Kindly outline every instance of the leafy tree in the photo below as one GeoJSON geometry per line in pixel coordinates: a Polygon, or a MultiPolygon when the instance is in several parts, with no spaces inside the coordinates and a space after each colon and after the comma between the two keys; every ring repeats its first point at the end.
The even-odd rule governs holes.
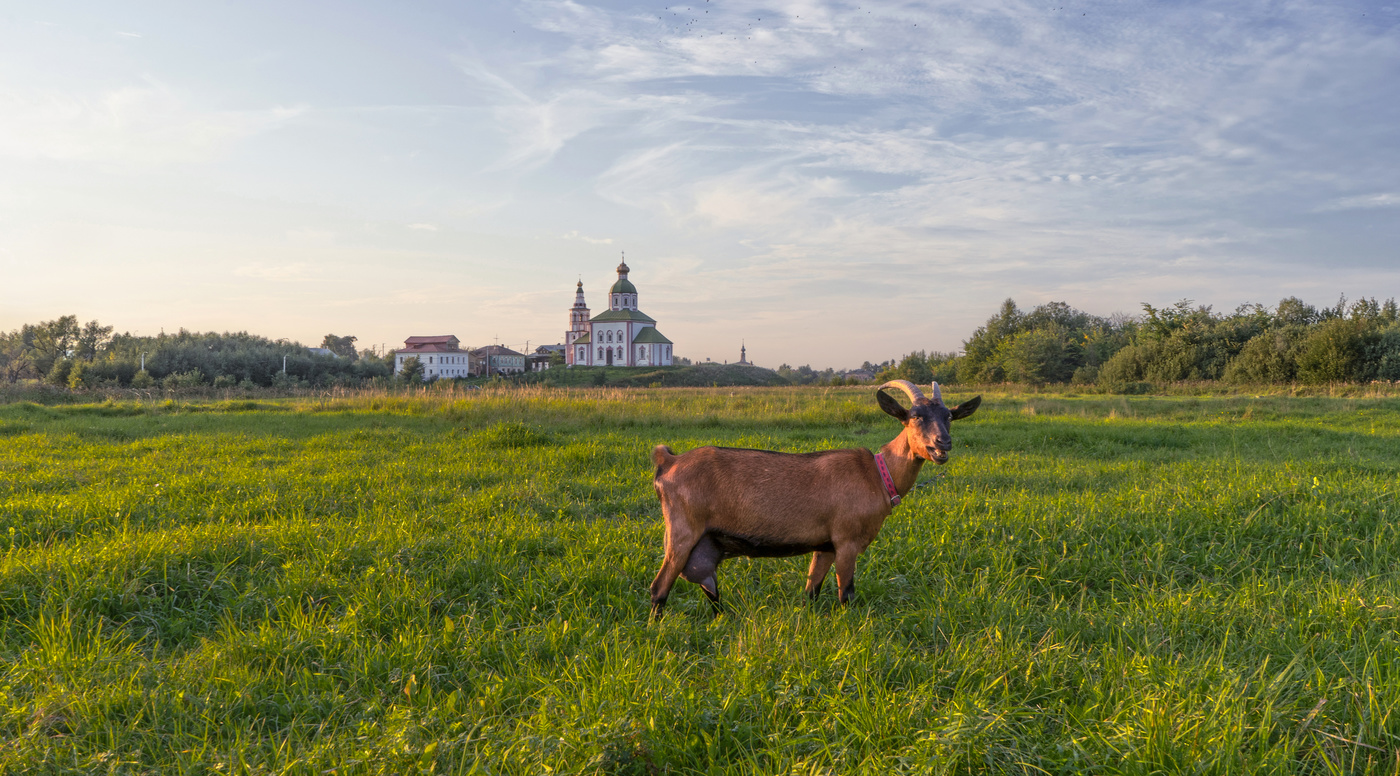
{"type": "MultiPolygon", "coordinates": [[[[81,333],[75,316],[69,315],[35,325],[25,324],[20,331],[26,357],[32,366],[34,372],[40,375],[50,375],[57,361],[67,358],[81,333]]],[[[66,383],[67,372],[64,368],[61,384],[66,383]]]]}
{"type": "Polygon", "coordinates": [[[355,336],[339,336],[332,334],[326,334],[320,346],[335,354],[353,361],[358,358],[358,353],[354,345],[357,340],[355,336]]]}
{"type": "Polygon", "coordinates": [[[100,352],[109,344],[113,330],[113,326],[102,326],[98,321],[94,320],[84,325],[76,334],[73,349],[73,357],[88,361],[92,361],[97,358],[100,352]]]}
{"type": "Polygon", "coordinates": [[[895,365],[880,371],[876,377],[881,382],[897,379],[907,380],[916,384],[928,384],[934,381],[933,373],[929,366],[927,355],[924,351],[916,351],[905,356],[895,365]]]}
{"type": "Polygon", "coordinates": [[[407,384],[413,385],[422,383],[425,370],[423,365],[417,356],[413,356],[404,360],[402,367],[399,372],[398,376],[401,381],[407,384]]]}
{"type": "Polygon", "coordinates": [[[1001,382],[1004,378],[1002,366],[995,356],[1001,341],[1020,332],[1023,315],[1012,298],[1007,298],[996,313],[964,343],[963,373],[959,376],[970,382],[1001,382]]]}
{"type": "Polygon", "coordinates": [[[7,333],[0,332],[0,379],[9,383],[13,383],[25,376],[32,368],[26,356],[27,351],[19,331],[7,333]]]}
{"type": "Polygon", "coordinates": [[[1279,325],[1309,326],[1319,321],[1319,315],[1317,309],[1307,304],[1295,296],[1290,296],[1280,301],[1274,316],[1279,325]]]}
{"type": "Polygon", "coordinates": [[[1056,321],[1047,324],[1027,329],[1003,341],[996,354],[1006,380],[1034,384],[1069,382],[1074,373],[1078,361],[1068,330],[1056,321]]]}

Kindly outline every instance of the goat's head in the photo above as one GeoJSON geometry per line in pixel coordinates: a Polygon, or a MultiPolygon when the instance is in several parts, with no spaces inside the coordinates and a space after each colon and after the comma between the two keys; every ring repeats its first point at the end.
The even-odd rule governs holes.
{"type": "Polygon", "coordinates": [[[916,455],[940,465],[947,462],[951,447],[950,422],[971,416],[980,405],[981,397],[977,396],[953,408],[946,407],[943,402],[940,388],[936,382],[932,384],[932,398],[926,397],[918,387],[906,380],[892,380],[877,388],[877,399],[881,409],[901,422],[910,447],[916,455]],[[913,405],[907,410],[885,391],[889,388],[896,388],[905,391],[913,405]]]}

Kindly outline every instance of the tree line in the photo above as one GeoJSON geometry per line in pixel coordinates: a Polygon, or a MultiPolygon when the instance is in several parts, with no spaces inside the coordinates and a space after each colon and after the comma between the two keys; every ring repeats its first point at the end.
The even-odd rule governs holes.
{"type": "Polygon", "coordinates": [[[1334,306],[1318,308],[1290,296],[1272,308],[1256,304],[1241,305],[1230,313],[1219,313],[1185,299],[1162,309],[1144,303],[1142,316],[1099,317],[1055,301],[1024,312],[1010,299],[963,343],[962,353],[914,352],[882,371],[877,379],[908,379],[914,382],[1064,384],[1097,385],[1114,391],[1145,389],[1151,383],[1216,380],[1236,384],[1400,381],[1400,313],[1393,298],[1383,303],[1365,298],[1349,303],[1344,296],[1334,306]]]}
{"type": "Polygon", "coordinates": [[[353,336],[326,335],[320,345],[334,355],[312,354],[305,345],[289,340],[273,340],[246,332],[204,333],[186,331],[152,336],[113,333],[113,328],[94,320],[80,325],[76,316],[70,315],[0,333],[0,381],[36,380],[72,388],[105,387],[247,387],[350,386],[392,376],[391,363],[367,350],[356,352],[353,336]]]}

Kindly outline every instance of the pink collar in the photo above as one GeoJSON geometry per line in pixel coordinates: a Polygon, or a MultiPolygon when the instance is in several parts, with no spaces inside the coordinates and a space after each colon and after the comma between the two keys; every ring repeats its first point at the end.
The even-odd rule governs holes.
{"type": "Polygon", "coordinates": [[[876,453],[875,458],[882,482],[892,507],[898,505],[901,501],[901,497],[898,492],[881,453],[876,453]]]}

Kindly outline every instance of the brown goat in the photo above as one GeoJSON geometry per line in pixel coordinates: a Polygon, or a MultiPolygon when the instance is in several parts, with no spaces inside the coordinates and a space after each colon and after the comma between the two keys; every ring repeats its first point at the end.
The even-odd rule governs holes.
{"type": "Polygon", "coordinates": [[[831,567],[835,565],[843,605],[853,596],[856,557],[871,543],[901,497],[913,487],[924,460],[945,464],[951,447],[949,422],[970,416],[980,404],[980,395],[949,410],[943,403],[939,386],[933,383],[931,400],[909,381],[897,380],[883,384],[876,393],[880,408],[903,423],[903,431],[874,455],[862,448],[799,454],[708,446],[677,455],[662,444],[653,449],[654,485],[661,502],[666,525],[664,562],[651,586],[652,615],[660,616],[677,576],[699,585],[718,611],[717,565],[730,556],[779,557],[813,553],[805,590],[815,600],[831,567]],[[908,411],[884,390],[898,387],[910,397],[913,406],[908,411]]]}

